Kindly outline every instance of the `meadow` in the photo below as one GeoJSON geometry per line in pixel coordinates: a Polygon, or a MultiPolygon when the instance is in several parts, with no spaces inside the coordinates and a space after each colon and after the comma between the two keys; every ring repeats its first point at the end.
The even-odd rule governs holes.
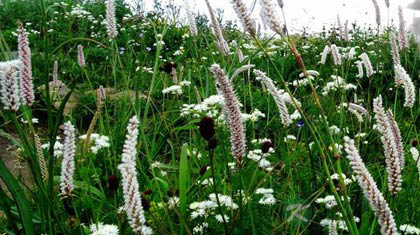
{"type": "Polygon", "coordinates": [[[398,19],[388,19],[388,26],[380,20],[390,8],[389,1],[373,1],[370,14],[378,20],[370,26],[361,27],[338,16],[336,23],[317,33],[289,33],[284,16],[288,1],[258,0],[249,6],[240,0],[233,0],[225,5],[236,10],[238,23],[229,21],[222,24],[223,11],[211,8],[212,1],[206,0],[208,15],[197,15],[188,1],[181,8],[156,2],[153,11],[143,12],[141,2],[133,7],[119,0],[2,0],[0,7],[0,234],[16,235],[55,234],[112,235],[151,234],[226,234],[266,235],[271,234],[330,234],[373,235],[420,234],[420,162],[418,141],[420,52],[416,36],[408,31],[401,7],[398,19]],[[261,22],[257,23],[250,14],[255,3],[261,6],[261,22]]]}

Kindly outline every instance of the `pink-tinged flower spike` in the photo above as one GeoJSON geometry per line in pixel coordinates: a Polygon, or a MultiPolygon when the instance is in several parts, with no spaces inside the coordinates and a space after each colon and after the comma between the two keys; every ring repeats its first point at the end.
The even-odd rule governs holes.
{"type": "Polygon", "coordinates": [[[321,55],[321,59],[320,63],[323,64],[325,64],[327,59],[327,57],[330,52],[331,51],[329,46],[327,45],[326,45],[323,50],[322,54],[321,55]]]}
{"type": "Polygon", "coordinates": [[[358,73],[357,77],[359,78],[363,78],[364,74],[363,67],[363,63],[361,61],[357,61],[355,62],[358,69],[358,73]]]}
{"type": "Polygon", "coordinates": [[[380,226],[380,230],[383,235],[397,235],[398,233],[395,221],[391,211],[388,204],[383,196],[381,192],[378,188],[375,181],[366,167],[357,149],[356,150],[355,141],[346,136],[344,139],[345,145],[345,150],[348,155],[347,157],[354,172],[355,177],[359,185],[362,189],[367,200],[378,218],[378,222],[380,226]]]}
{"type": "Polygon", "coordinates": [[[242,24],[244,29],[252,36],[255,37],[256,35],[256,23],[254,19],[252,18],[249,10],[245,4],[242,0],[231,0],[231,2],[242,24]]]}
{"type": "Polygon", "coordinates": [[[244,56],[242,51],[239,46],[235,40],[232,41],[232,46],[236,48],[236,53],[238,57],[240,63],[241,62],[244,60],[244,56]]]}
{"type": "Polygon", "coordinates": [[[386,113],[383,107],[382,101],[382,97],[380,96],[375,98],[373,102],[373,108],[379,131],[382,135],[381,140],[384,150],[386,165],[387,165],[388,185],[389,191],[394,194],[401,190],[401,181],[402,183],[401,174],[402,169],[401,166],[401,153],[399,144],[400,140],[396,140],[396,133],[395,126],[391,127],[392,122],[393,124],[393,119],[392,115],[386,113]]]}
{"type": "Polygon", "coordinates": [[[22,64],[19,75],[20,79],[20,89],[22,101],[23,105],[31,106],[33,103],[35,98],[34,93],[32,77],[31,53],[29,46],[28,34],[20,21],[18,21],[18,49],[19,59],[22,64]]]}
{"type": "Polygon", "coordinates": [[[184,0],[185,9],[188,21],[189,27],[190,32],[192,36],[196,36],[197,34],[197,27],[194,14],[192,13],[190,5],[190,1],[188,0],[184,0]]]}
{"type": "Polygon", "coordinates": [[[78,45],[77,47],[78,51],[78,62],[80,67],[84,68],[85,66],[85,60],[84,56],[83,47],[82,45],[78,45]]]}
{"type": "Polygon", "coordinates": [[[389,36],[390,43],[391,47],[391,52],[393,61],[393,65],[396,66],[400,64],[400,58],[398,41],[397,37],[393,31],[390,31],[389,36]]]}
{"type": "Polygon", "coordinates": [[[75,161],[74,159],[76,151],[76,132],[74,127],[69,120],[64,125],[64,136],[63,154],[63,158],[61,166],[60,189],[61,193],[59,194],[64,197],[68,197],[72,196],[72,191],[74,190],[74,186],[73,177],[75,169],[75,161]]]}
{"type": "Polygon", "coordinates": [[[330,48],[334,64],[337,65],[341,65],[342,63],[342,58],[337,46],[334,44],[332,44],[330,48]]]}
{"type": "Polygon", "coordinates": [[[374,5],[376,17],[376,22],[378,27],[380,27],[381,23],[381,18],[379,4],[378,6],[377,0],[372,0],[372,1],[374,5]]]}
{"type": "Polygon", "coordinates": [[[405,169],[404,168],[405,163],[405,159],[403,147],[401,134],[400,130],[391,110],[388,110],[386,114],[388,119],[388,122],[390,130],[393,135],[394,144],[393,146],[397,155],[399,159],[400,165],[401,170],[405,169]]]}
{"type": "Polygon", "coordinates": [[[346,20],[344,28],[344,39],[345,41],[349,41],[350,40],[349,33],[348,24],[348,20],[346,20]]]}
{"type": "Polygon", "coordinates": [[[339,31],[339,35],[341,39],[344,39],[344,32],[343,27],[341,23],[341,21],[339,15],[337,15],[337,22],[339,31]]]}
{"type": "Polygon", "coordinates": [[[282,124],[286,127],[290,125],[292,122],[286,106],[285,101],[283,97],[278,91],[273,82],[269,77],[267,77],[265,73],[259,70],[254,70],[254,73],[257,77],[258,80],[259,78],[262,82],[267,88],[270,93],[273,97],[279,110],[282,124]]]}
{"type": "Polygon", "coordinates": [[[218,22],[211,6],[208,0],[205,0],[208,8],[211,21],[212,22],[213,32],[216,38],[216,44],[218,48],[225,56],[229,55],[230,50],[228,44],[224,38],[222,32],[222,30],[218,22]]]}
{"type": "Polygon", "coordinates": [[[363,106],[353,103],[349,103],[348,106],[348,110],[357,117],[357,118],[359,122],[363,122],[363,116],[368,117],[369,117],[369,113],[368,112],[363,106]]]}
{"type": "Polygon", "coordinates": [[[138,132],[139,122],[137,116],[133,116],[129,121],[127,128],[126,138],[123,149],[122,160],[121,164],[119,164],[118,169],[120,170],[122,177],[122,183],[124,198],[124,208],[126,212],[128,218],[129,224],[132,229],[134,233],[144,235],[149,235],[153,233],[152,229],[146,225],[146,221],[143,208],[140,194],[139,189],[139,184],[137,179],[136,164],[136,156],[137,152],[136,147],[137,144],[139,131],[138,132]]]}
{"type": "Polygon", "coordinates": [[[414,105],[416,97],[415,88],[414,84],[413,84],[412,80],[403,67],[399,64],[395,66],[394,67],[395,77],[397,86],[401,84],[403,85],[405,93],[405,100],[403,106],[405,107],[412,108],[414,105]]]}
{"type": "Polygon", "coordinates": [[[388,9],[390,6],[390,1],[389,0],[385,0],[385,3],[388,9]]]}
{"type": "Polygon", "coordinates": [[[364,66],[366,70],[366,76],[369,77],[373,75],[374,73],[374,71],[372,65],[368,56],[366,53],[363,53],[359,56],[362,61],[362,63],[364,66]]]}
{"type": "Polygon", "coordinates": [[[0,71],[1,99],[3,106],[3,110],[11,110],[17,112],[19,109],[20,103],[19,81],[18,77],[20,73],[18,71],[19,67],[13,66],[13,63],[19,64],[18,59],[14,62],[6,62],[0,63],[0,71]]]}
{"type": "Polygon", "coordinates": [[[264,17],[269,28],[278,34],[282,36],[283,36],[283,32],[281,24],[279,19],[278,18],[279,14],[274,6],[274,5],[271,0],[260,0],[261,9],[261,13],[264,17]]]}
{"type": "Polygon", "coordinates": [[[115,4],[114,0],[106,0],[106,14],[107,32],[108,36],[110,39],[114,39],[118,34],[116,21],[115,14],[115,4]]]}
{"type": "Polygon", "coordinates": [[[405,22],[403,12],[403,10],[401,6],[398,7],[399,21],[399,44],[401,49],[408,48],[409,46],[408,38],[407,33],[405,27],[405,22]]]}
{"type": "Polygon", "coordinates": [[[228,79],[226,78],[225,73],[218,64],[213,64],[210,69],[214,75],[218,88],[224,99],[224,108],[226,112],[227,120],[230,130],[231,135],[230,137],[231,141],[231,145],[232,154],[236,159],[239,165],[241,166],[242,158],[245,154],[246,149],[245,132],[239,104],[238,100],[235,94],[232,86],[228,79]]]}

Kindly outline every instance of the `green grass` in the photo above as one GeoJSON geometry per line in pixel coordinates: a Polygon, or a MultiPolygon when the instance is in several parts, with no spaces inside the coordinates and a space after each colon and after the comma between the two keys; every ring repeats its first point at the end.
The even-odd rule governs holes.
{"type": "MultiPolygon", "coordinates": [[[[13,177],[0,160],[0,177],[6,183],[0,190],[0,210],[5,211],[5,219],[0,218],[0,232],[8,234],[89,234],[89,224],[101,222],[118,226],[121,234],[133,234],[125,213],[120,210],[124,203],[120,172],[117,167],[120,163],[128,120],[136,114],[140,121],[136,166],[147,224],[154,229],[154,234],[197,234],[194,228],[207,222],[204,234],[328,234],[328,229],[320,225],[322,218],[339,219],[338,212],[358,217],[360,221],[354,226],[351,219],[346,220],[350,232],[339,230],[339,234],[380,234],[377,219],[356,181],[346,186],[346,190],[339,190],[337,196],[347,195],[349,199],[330,209],[314,201],[318,198],[332,195],[335,188],[342,186],[330,181],[328,175],[342,171],[349,179],[353,174],[344,151],[333,150],[333,143],[343,144],[343,136],[355,138],[360,154],[391,208],[397,225],[410,224],[420,227],[419,172],[410,152],[411,140],[418,139],[419,113],[419,98],[412,109],[403,107],[404,91],[402,87],[396,88],[387,28],[378,35],[372,31],[354,26],[351,30],[352,41],[347,42],[339,39],[335,32],[312,35],[295,35],[287,39],[267,38],[256,40],[242,33],[240,28],[230,23],[223,28],[227,42],[237,41],[246,57],[241,63],[231,45],[231,55],[223,56],[218,50],[206,16],[197,16],[199,34],[191,37],[185,22],[169,22],[161,15],[151,13],[142,18],[130,17],[123,19],[131,11],[117,0],[117,20],[120,25],[118,38],[110,41],[106,35],[106,27],[100,24],[106,11],[103,3],[88,2],[80,5],[90,12],[93,20],[69,15],[77,1],[67,0],[65,5],[46,0],[30,1],[6,1],[0,4],[0,22],[0,61],[6,61],[17,50],[16,19],[22,20],[29,32],[35,86],[44,88],[36,90],[36,103],[30,108],[24,107],[17,113],[0,110],[1,138],[7,138],[26,162],[35,185],[25,185],[20,177],[13,177]],[[208,113],[200,112],[196,115],[180,115],[184,104],[196,104],[217,93],[214,78],[208,68],[215,63],[219,64],[229,76],[238,68],[249,63],[268,74],[278,89],[287,89],[301,103],[302,117],[297,119],[288,127],[283,127],[278,109],[272,97],[250,71],[243,72],[231,82],[242,105],[240,112],[250,114],[257,109],[266,115],[258,120],[245,122],[247,153],[262,147],[254,139],[268,138],[273,142],[275,152],[267,157],[273,168],[270,172],[261,168],[258,163],[244,156],[242,168],[238,166],[231,152],[230,133],[220,105],[214,105],[217,146],[213,151],[206,150],[206,141],[200,134],[197,124],[208,113]],[[96,96],[94,90],[101,86],[114,89],[114,93],[132,91],[133,97],[123,95],[117,99],[108,94],[102,113],[93,132],[109,137],[110,146],[94,152],[83,153],[83,140],[77,141],[74,197],[63,200],[59,195],[61,159],[53,156],[54,141],[63,142],[61,126],[65,121],[71,121],[78,130],[78,136],[85,134],[96,109],[96,96]],[[406,164],[402,173],[402,190],[394,197],[388,191],[385,159],[379,131],[372,129],[375,124],[372,102],[380,93],[384,99],[384,107],[392,109],[402,135],[406,164]],[[376,74],[370,77],[357,78],[356,58],[335,66],[329,56],[326,65],[319,64],[321,51],[329,43],[345,48],[356,47],[356,57],[364,52],[368,53],[376,74]],[[297,80],[301,71],[288,45],[289,39],[294,40],[308,70],[316,70],[321,74],[312,81],[320,100],[320,107],[316,105],[310,86],[295,87],[289,84],[297,80]],[[295,199],[302,199],[311,204],[312,216],[307,223],[298,225],[287,222],[286,207],[295,199]],[[40,134],[43,143],[50,143],[50,150],[44,150],[50,177],[46,183],[42,181],[32,132],[40,134]],[[59,62],[59,78],[69,89],[61,95],[61,106],[54,107],[55,97],[49,96],[54,60],[59,62]],[[217,190],[219,197],[217,207],[205,217],[193,218],[192,203],[206,201],[217,190]],[[178,81],[188,80],[192,85],[182,87],[183,94],[163,94],[162,90],[175,84],[170,73],[164,72],[167,62],[175,62],[178,81]],[[338,105],[355,101],[355,97],[368,110],[371,117],[360,124],[354,115],[338,105]],[[333,74],[356,86],[356,90],[337,89],[324,96],[321,89],[331,80],[333,74]],[[259,203],[263,196],[255,193],[258,188],[273,188],[274,205],[263,205],[259,203]],[[84,45],[86,68],[80,68],[77,62],[77,44],[84,45]],[[231,197],[237,208],[226,207],[221,200],[222,194],[231,197]],[[77,106],[63,115],[65,103],[74,101],[77,96],[77,106]],[[39,124],[23,124],[17,120],[33,117],[39,118],[39,124]],[[114,191],[108,180],[110,176],[118,176],[119,187],[114,191]],[[342,130],[338,133],[329,136],[329,128],[334,125],[342,130]],[[216,220],[215,215],[222,213],[224,222],[216,220]],[[161,37],[165,44],[153,46],[161,37]],[[292,135],[297,138],[284,141],[292,135]],[[213,180],[214,184],[201,184],[213,180]]],[[[409,49],[401,51],[401,63],[417,86],[420,68],[418,47],[412,38],[409,49]]],[[[295,108],[288,104],[289,113],[293,113],[295,108]]]]}

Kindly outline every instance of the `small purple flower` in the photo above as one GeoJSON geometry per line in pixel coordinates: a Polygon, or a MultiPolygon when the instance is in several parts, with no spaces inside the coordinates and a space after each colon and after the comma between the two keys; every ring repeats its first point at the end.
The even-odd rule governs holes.
{"type": "Polygon", "coordinates": [[[146,49],[149,53],[151,50],[151,48],[150,47],[146,47],[146,49]]]}
{"type": "Polygon", "coordinates": [[[305,121],[301,120],[297,122],[297,125],[300,129],[300,127],[304,126],[304,122],[305,121]]]}
{"type": "Polygon", "coordinates": [[[144,37],[144,33],[142,31],[139,35],[140,38],[143,38],[144,37]]]}
{"type": "Polygon", "coordinates": [[[126,48],[122,47],[120,49],[120,55],[123,55],[125,51],[125,49],[126,48]]]}

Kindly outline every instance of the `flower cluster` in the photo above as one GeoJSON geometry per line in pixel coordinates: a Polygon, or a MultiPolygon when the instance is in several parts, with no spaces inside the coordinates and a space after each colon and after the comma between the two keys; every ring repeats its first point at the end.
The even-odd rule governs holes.
{"type": "Polygon", "coordinates": [[[357,88],[358,87],[350,83],[347,83],[342,77],[333,75],[330,77],[334,80],[332,82],[328,82],[323,88],[322,91],[322,95],[327,96],[330,92],[335,91],[336,91],[341,88],[341,89],[348,90],[356,90],[357,88]]]}
{"type": "MultiPolygon", "coordinates": [[[[109,138],[108,136],[101,135],[96,133],[92,133],[90,136],[90,140],[89,138],[90,143],[93,143],[93,146],[90,147],[92,153],[97,154],[98,151],[103,148],[107,148],[110,147],[109,138]]],[[[86,140],[87,135],[83,135],[79,137],[79,139],[84,140],[86,140]]]]}
{"type": "MultiPolygon", "coordinates": [[[[189,209],[192,209],[191,216],[192,219],[202,218],[207,219],[209,216],[214,215],[214,218],[221,223],[224,221],[221,214],[215,214],[216,208],[218,208],[217,200],[216,198],[216,194],[213,193],[209,195],[209,200],[202,201],[198,202],[194,202],[189,205],[189,209]]],[[[230,196],[218,194],[219,201],[221,206],[231,210],[235,210],[239,208],[237,204],[233,202],[232,198],[230,196]]],[[[199,224],[192,230],[197,233],[201,232],[202,233],[205,228],[209,225],[205,222],[201,224],[199,224]]],[[[223,215],[225,221],[229,221],[228,215],[223,215]]]]}
{"type": "Polygon", "coordinates": [[[270,140],[268,139],[262,139],[260,140],[252,140],[251,143],[254,144],[259,144],[261,147],[248,152],[247,157],[247,158],[256,162],[260,168],[264,169],[268,171],[272,171],[273,169],[271,162],[267,160],[267,156],[268,157],[275,153],[274,146],[270,140]]]}
{"type": "Polygon", "coordinates": [[[250,35],[255,36],[256,34],[256,24],[255,20],[251,17],[251,14],[249,10],[245,4],[242,0],[232,0],[231,2],[233,6],[233,7],[237,14],[239,19],[240,19],[243,26],[250,35]]]}
{"type": "Polygon", "coordinates": [[[33,103],[35,98],[34,94],[32,76],[31,53],[29,45],[28,35],[26,31],[21,22],[18,22],[18,49],[19,59],[22,64],[19,75],[20,79],[20,89],[22,101],[23,105],[31,106],[33,103]]]}
{"type": "Polygon", "coordinates": [[[142,235],[149,235],[153,233],[151,228],[145,225],[146,221],[142,204],[142,202],[139,190],[139,184],[137,179],[136,164],[136,155],[137,153],[136,148],[138,136],[138,130],[139,122],[136,116],[133,116],[129,121],[127,128],[127,132],[126,139],[124,145],[122,159],[122,163],[118,167],[121,173],[122,177],[122,182],[124,197],[125,206],[124,206],[129,222],[130,226],[135,233],[139,233],[142,235]]]}
{"type": "Polygon", "coordinates": [[[290,125],[292,123],[285,101],[284,97],[281,95],[275,86],[272,80],[268,77],[267,77],[265,73],[259,70],[254,70],[254,74],[258,77],[256,78],[260,80],[268,90],[273,97],[279,110],[282,124],[286,126],[290,125]]]}
{"type": "Polygon", "coordinates": [[[96,224],[91,224],[89,228],[90,228],[91,235],[118,235],[119,233],[119,231],[118,226],[114,225],[106,224],[100,222],[96,224]]]}
{"type": "Polygon", "coordinates": [[[213,32],[216,38],[216,41],[218,49],[226,56],[229,55],[230,49],[228,44],[224,38],[222,32],[222,30],[217,19],[209,2],[209,0],[205,0],[209,13],[213,29],[213,32]]]}
{"type": "Polygon", "coordinates": [[[261,199],[258,202],[259,204],[264,205],[274,205],[277,201],[273,195],[274,191],[272,188],[258,188],[257,190],[256,188],[255,194],[258,194],[263,195],[261,199]]]}
{"type": "Polygon", "coordinates": [[[401,190],[401,180],[402,182],[401,173],[402,169],[404,166],[404,153],[403,149],[401,136],[400,131],[396,122],[394,118],[391,110],[385,111],[383,107],[382,100],[382,96],[376,97],[373,102],[373,106],[378,127],[379,132],[382,134],[381,140],[384,148],[385,155],[387,167],[388,177],[388,186],[390,191],[394,194],[401,190]]]}
{"type": "Polygon", "coordinates": [[[106,19],[107,33],[109,38],[112,39],[113,39],[118,35],[117,26],[115,15],[115,4],[114,0],[107,0],[106,3],[106,19]]]}
{"type": "Polygon", "coordinates": [[[401,84],[403,84],[405,93],[405,100],[403,106],[406,107],[412,108],[414,105],[416,97],[416,93],[414,85],[411,78],[410,77],[403,67],[399,64],[398,64],[394,66],[395,77],[396,83],[397,86],[401,84]]]}
{"type": "Polygon", "coordinates": [[[69,121],[64,124],[64,134],[63,157],[61,168],[60,187],[60,191],[61,191],[60,195],[66,197],[72,196],[72,192],[74,188],[73,176],[75,169],[75,162],[74,158],[76,153],[76,131],[74,127],[69,121]]]}
{"type": "Polygon", "coordinates": [[[12,60],[14,61],[0,62],[0,79],[1,91],[0,89],[1,96],[1,100],[3,105],[3,109],[7,110],[18,111],[20,106],[21,98],[19,84],[19,69],[21,68],[21,64],[20,60],[12,60]]]}
{"type": "Polygon", "coordinates": [[[420,229],[414,226],[406,224],[402,224],[404,225],[400,225],[399,229],[405,234],[414,234],[419,235],[420,233],[420,229]]]}
{"type": "Polygon", "coordinates": [[[351,166],[355,174],[356,179],[363,191],[365,196],[375,213],[378,217],[378,221],[380,225],[382,234],[390,234],[394,235],[398,234],[396,224],[391,211],[388,204],[382,194],[362,160],[356,148],[354,140],[352,140],[348,137],[344,137],[345,145],[345,150],[348,155],[347,159],[348,158],[351,166]]]}
{"type": "Polygon", "coordinates": [[[232,154],[237,160],[240,165],[242,158],[245,153],[246,149],[245,133],[245,129],[241,115],[240,109],[239,102],[234,92],[232,85],[226,77],[224,72],[218,64],[213,64],[210,69],[216,79],[216,83],[218,87],[220,92],[223,96],[224,100],[224,104],[223,108],[227,117],[227,122],[228,122],[231,134],[231,146],[232,154]]]}

